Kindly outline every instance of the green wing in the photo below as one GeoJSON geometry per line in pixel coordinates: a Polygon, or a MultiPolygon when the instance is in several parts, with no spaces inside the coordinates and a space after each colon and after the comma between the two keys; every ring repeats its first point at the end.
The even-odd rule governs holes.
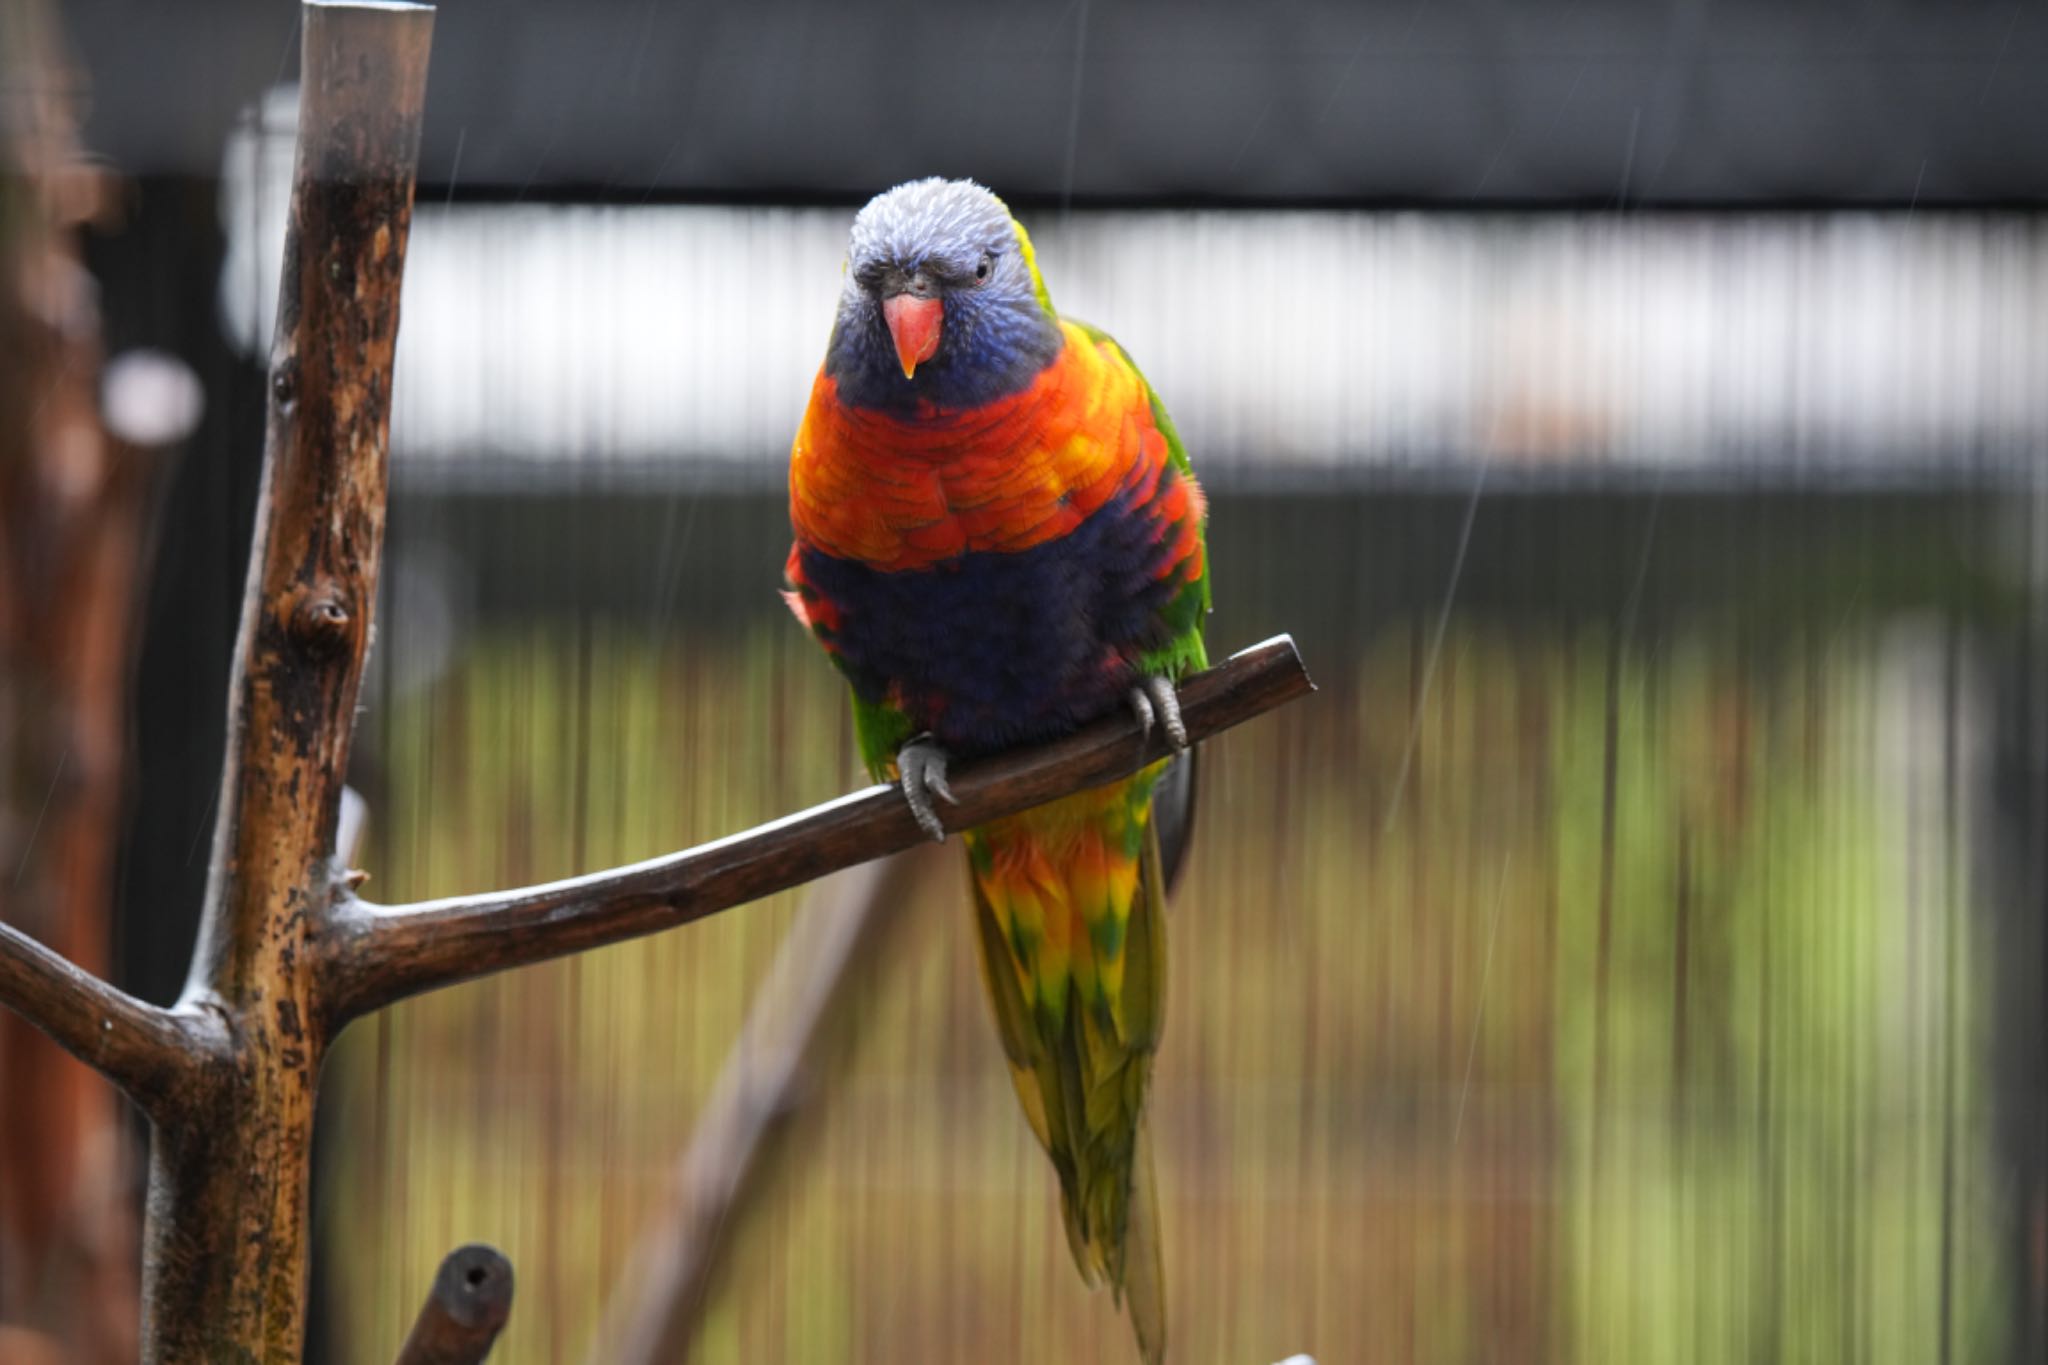
{"type": "Polygon", "coordinates": [[[857,742],[863,762],[872,779],[878,782],[892,781],[897,777],[896,755],[914,734],[912,722],[904,711],[890,703],[866,701],[850,686],[857,742]]]}
{"type": "MultiPolygon", "coordinates": [[[[1212,607],[1210,576],[1206,542],[1206,504],[1201,513],[1203,524],[1197,531],[1204,542],[1201,571],[1188,581],[1160,613],[1167,639],[1165,644],[1140,656],[1140,668],[1149,675],[1162,675],[1175,679],[1208,666],[1202,628],[1212,607]]],[[[1099,344],[1106,345],[1137,375],[1145,390],[1154,424],[1166,440],[1170,464],[1180,476],[1192,480],[1194,476],[1187,450],[1160,397],[1120,343],[1102,329],[1074,318],[1065,319],[1099,344]]]]}

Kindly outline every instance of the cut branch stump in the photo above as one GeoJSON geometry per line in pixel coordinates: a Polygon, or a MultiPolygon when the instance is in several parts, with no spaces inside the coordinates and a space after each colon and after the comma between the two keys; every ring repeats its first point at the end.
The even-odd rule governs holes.
{"type": "Polygon", "coordinates": [[[459,1247],[442,1261],[432,1286],[394,1365],[479,1365],[488,1355],[510,1312],[515,1280],[510,1262],[495,1249],[481,1243],[459,1247]]]}

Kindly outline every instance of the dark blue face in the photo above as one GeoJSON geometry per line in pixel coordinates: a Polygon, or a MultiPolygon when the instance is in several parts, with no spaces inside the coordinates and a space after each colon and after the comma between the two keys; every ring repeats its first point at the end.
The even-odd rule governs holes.
{"type": "Polygon", "coordinates": [[[1062,339],[1055,320],[1038,301],[1031,271],[1006,208],[993,194],[972,182],[929,179],[900,185],[871,201],[856,218],[851,235],[846,281],[825,365],[844,401],[857,406],[912,412],[923,402],[951,409],[971,408],[1026,388],[1058,352],[1062,339]],[[936,299],[942,309],[936,350],[907,378],[883,310],[889,298],[936,299]]]}

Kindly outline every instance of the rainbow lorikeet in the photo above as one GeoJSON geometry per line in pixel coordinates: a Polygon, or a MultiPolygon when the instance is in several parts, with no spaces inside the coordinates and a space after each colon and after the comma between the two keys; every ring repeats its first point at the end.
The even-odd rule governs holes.
{"type": "MultiPolygon", "coordinates": [[[[1202,631],[1210,600],[1204,541],[1205,501],[1162,403],[1112,338],[1054,312],[1026,233],[996,196],[971,182],[921,179],[875,197],[855,218],[835,326],[792,451],[787,601],[850,682],[861,756],[877,779],[899,782],[921,824],[939,839],[947,759],[1047,740],[1123,705],[1187,749],[1173,683],[1206,662],[1202,631]]],[[[1057,1171],[1068,1239],[1085,1280],[1109,1283],[1129,1309],[1144,1358],[1164,1357],[1164,1307],[1159,1231],[1142,1110],[1162,1020],[1165,959],[1164,896],[1189,820],[1194,755],[1186,751],[1121,781],[964,832],[986,986],[1021,1105],[1057,1171]]]]}

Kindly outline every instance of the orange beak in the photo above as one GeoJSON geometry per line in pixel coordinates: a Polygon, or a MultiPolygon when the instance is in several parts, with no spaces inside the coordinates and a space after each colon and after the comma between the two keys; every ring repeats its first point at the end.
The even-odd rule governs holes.
{"type": "Polygon", "coordinates": [[[906,379],[912,377],[918,364],[930,359],[938,348],[944,303],[938,298],[927,298],[902,292],[883,300],[883,312],[906,379]]]}

